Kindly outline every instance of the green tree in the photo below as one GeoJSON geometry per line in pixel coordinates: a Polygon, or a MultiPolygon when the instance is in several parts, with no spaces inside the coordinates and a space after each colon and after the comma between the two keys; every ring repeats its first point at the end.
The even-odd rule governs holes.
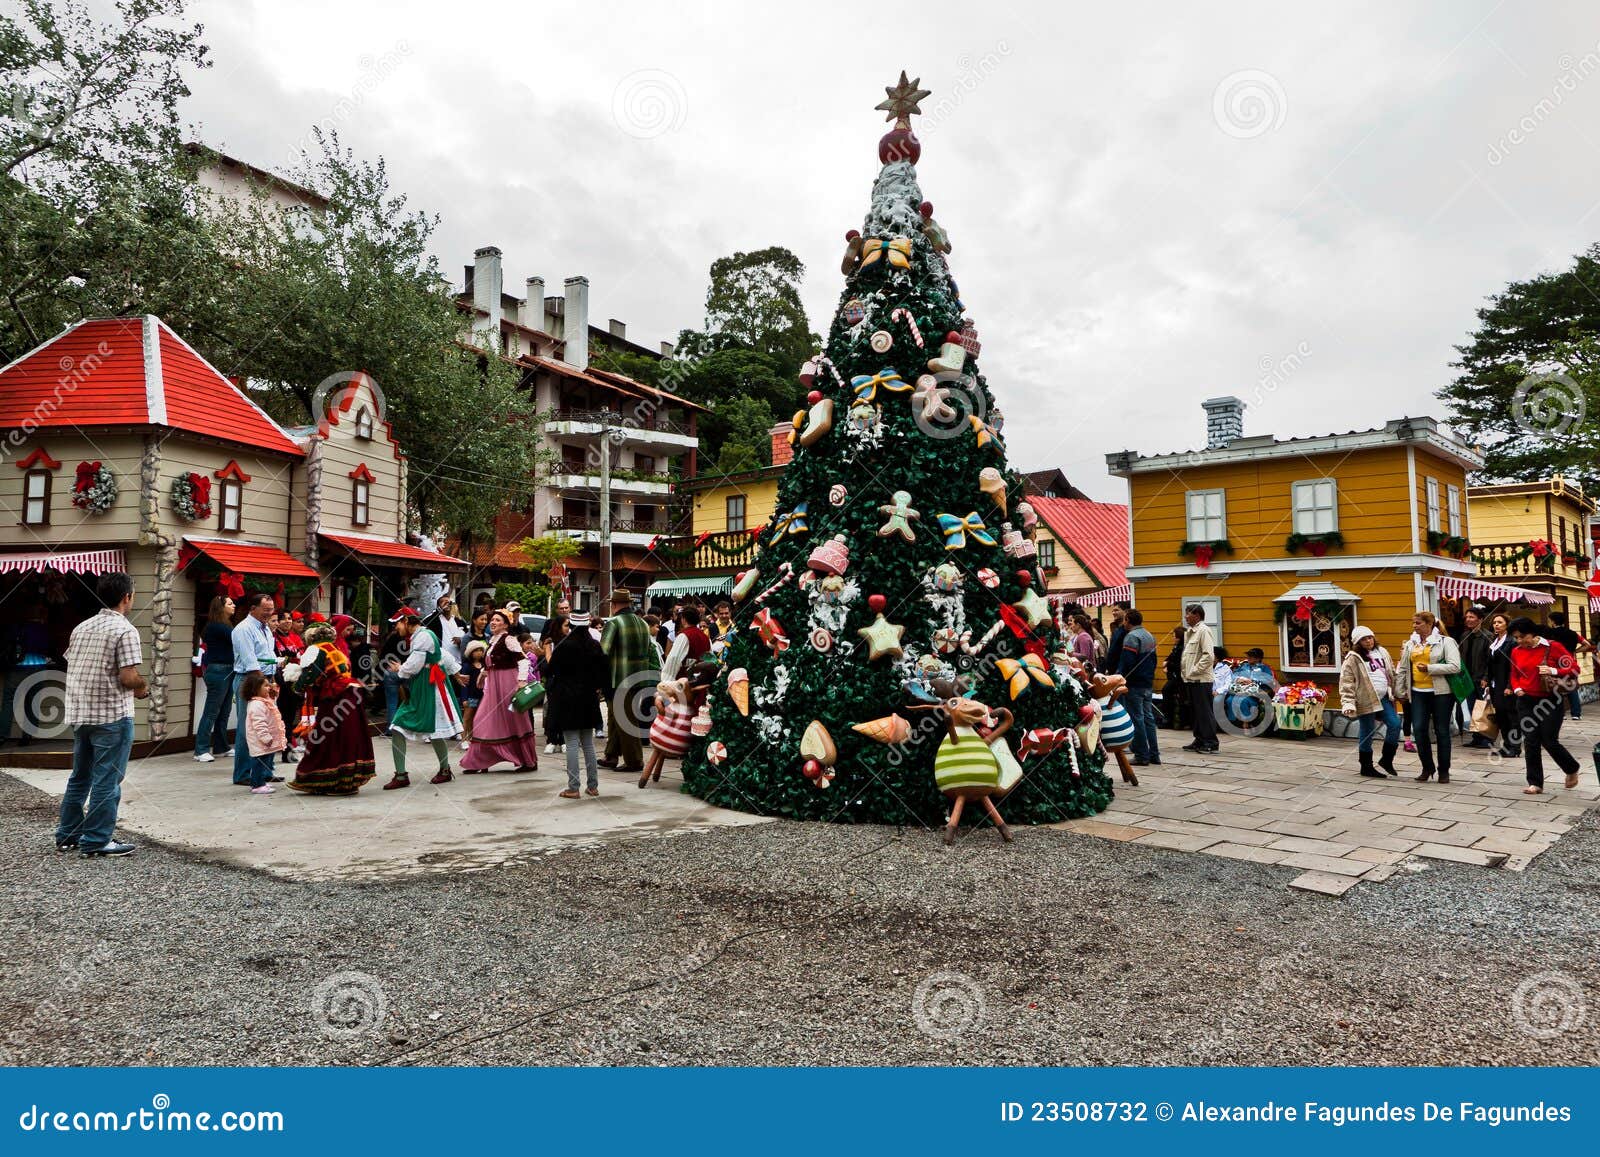
{"type": "Polygon", "coordinates": [[[718,405],[711,417],[724,429],[715,460],[715,471],[722,474],[732,474],[759,468],[771,462],[769,429],[775,424],[770,406],[762,398],[743,396],[725,400],[718,405]]]}
{"type": "Polygon", "coordinates": [[[686,331],[680,338],[680,349],[694,357],[733,346],[771,357],[783,364],[796,367],[816,347],[817,337],[811,333],[799,293],[805,266],[790,250],[775,245],[755,252],[737,252],[712,262],[705,304],[705,331],[686,331]]]}
{"type": "Polygon", "coordinates": [[[1600,284],[1600,244],[1577,256],[1571,268],[1512,283],[1477,311],[1478,326],[1468,343],[1458,347],[1457,378],[1438,393],[1450,406],[1452,423],[1469,437],[1481,440],[1485,451],[1484,475],[1492,479],[1533,480],[1559,472],[1592,488],[1600,483],[1600,367],[1595,354],[1600,336],[1600,299],[1591,288],[1600,284]]]}
{"type": "MultiPolygon", "coordinates": [[[[920,192],[912,164],[900,159],[881,168],[863,234],[900,244],[851,272],[826,345],[842,381],[823,373],[813,384],[823,397],[804,417],[820,436],[798,449],[780,484],[776,515],[758,534],[752,586],[739,605],[725,663],[731,674],[710,692],[711,733],[693,741],[684,761],[685,790],[718,805],[760,813],[848,822],[941,823],[947,810],[934,771],[946,724],[910,706],[962,695],[1015,716],[1009,735],[994,740],[1012,751],[1033,728],[1050,737],[1050,749],[1024,761],[1025,774],[1003,804],[1012,821],[1047,822],[1099,812],[1112,798],[1101,756],[1055,744],[1079,725],[1088,689],[1064,667],[1045,659],[1063,644],[1043,603],[1043,575],[1007,522],[1024,496],[1023,478],[1008,468],[1001,434],[985,421],[995,402],[976,366],[939,365],[940,378],[917,387],[942,349],[918,347],[905,316],[926,336],[961,329],[961,314],[947,266],[921,231],[920,192]],[[830,560],[813,561],[816,548],[838,537],[849,558],[837,585],[823,578],[830,560]],[[831,749],[833,784],[806,774],[806,750],[831,749]],[[871,340],[877,330],[892,339],[887,351],[871,340]]],[[[969,727],[961,757],[980,763],[992,752],[969,727]]],[[[801,401],[806,387],[791,383],[786,413],[801,401]]]]}

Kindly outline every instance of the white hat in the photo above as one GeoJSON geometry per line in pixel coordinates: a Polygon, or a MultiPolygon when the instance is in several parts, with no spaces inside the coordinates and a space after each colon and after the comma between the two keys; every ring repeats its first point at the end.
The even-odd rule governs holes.
{"type": "Polygon", "coordinates": [[[1374,632],[1370,627],[1363,625],[1359,625],[1352,629],[1350,637],[1352,645],[1358,643],[1361,639],[1374,636],[1374,632]]]}

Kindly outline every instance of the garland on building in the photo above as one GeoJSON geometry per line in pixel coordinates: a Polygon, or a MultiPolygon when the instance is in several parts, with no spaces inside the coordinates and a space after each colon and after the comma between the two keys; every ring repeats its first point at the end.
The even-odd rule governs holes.
{"type": "Polygon", "coordinates": [[[1535,570],[1553,574],[1558,558],[1563,567],[1588,570],[1594,562],[1590,556],[1569,550],[1546,539],[1531,539],[1525,544],[1505,551],[1495,552],[1495,548],[1473,548],[1464,537],[1447,535],[1438,531],[1429,531],[1428,536],[1429,548],[1437,553],[1446,553],[1458,558],[1468,558],[1480,565],[1500,567],[1514,566],[1532,558],[1535,570]]]}
{"type": "Polygon", "coordinates": [[[1291,533],[1286,539],[1285,548],[1287,553],[1294,554],[1303,548],[1314,557],[1323,557],[1331,547],[1343,547],[1344,541],[1341,533],[1336,531],[1314,534],[1291,533]]]}
{"type": "Polygon", "coordinates": [[[113,505],[120,492],[114,474],[100,462],[83,461],[77,465],[72,498],[72,505],[93,514],[103,514],[113,505]]]}
{"type": "Polygon", "coordinates": [[[1464,560],[1472,550],[1471,544],[1464,536],[1451,534],[1438,530],[1429,530],[1426,537],[1429,551],[1464,560]]]}
{"type": "MultiPolygon", "coordinates": [[[[700,548],[708,548],[716,555],[728,558],[739,558],[747,555],[751,546],[750,541],[735,539],[727,543],[713,539],[714,532],[707,531],[697,535],[693,541],[686,545],[669,544],[661,535],[654,538],[647,545],[647,550],[667,558],[689,558],[700,548]]],[[[763,528],[759,527],[744,532],[751,538],[759,534],[763,528]]]]}
{"type": "Polygon", "coordinates": [[[192,472],[178,475],[173,482],[171,490],[171,500],[173,508],[180,518],[191,523],[208,519],[212,513],[210,498],[210,479],[200,474],[192,472]]]}
{"type": "Polygon", "coordinates": [[[1209,567],[1215,555],[1220,554],[1233,555],[1233,548],[1230,541],[1224,538],[1216,540],[1183,541],[1179,547],[1179,554],[1187,557],[1192,555],[1197,566],[1202,569],[1209,567]]]}
{"type": "Polygon", "coordinates": [[[1275,622],[1280,624],[1286,619],[1292,617],[1299,621],[1309,621],[1314,617],[1325,617],[1331,622],[1336,622],[1344,616],[1349,608],[1347,604],[1334,601],[1315,600],[1306,595],[1293,604],[1285,602],[1274,603],[1274,614],[1275,622]]]}

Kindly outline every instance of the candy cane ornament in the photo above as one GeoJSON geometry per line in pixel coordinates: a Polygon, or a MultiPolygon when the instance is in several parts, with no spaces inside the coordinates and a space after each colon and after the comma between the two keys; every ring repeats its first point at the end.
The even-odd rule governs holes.
{"type": "Polygon", "coordinates": [[[903,307],[897,307],[891,314],[891,321],[904,320],[911,335],[918,349],[924,348],[924,340],[910,311],[903,307]]]}
{"type": "Polygon", "coordinates": [[[792,563],[784,562],[780,568],[780,578],[756,597],[753,605],[760,605],[771,595],[793,578],[794,570],[792,563]]]}

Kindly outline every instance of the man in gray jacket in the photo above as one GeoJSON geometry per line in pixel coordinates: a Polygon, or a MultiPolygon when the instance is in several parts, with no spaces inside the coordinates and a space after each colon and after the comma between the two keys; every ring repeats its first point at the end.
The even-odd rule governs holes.
{"type": "Polygon", "coordinates": [[[1186,628],[1181,663],[1181,673],[1189,693],[1192,706],[1194,741],[1182,749],[1199,753],[1210,753],[1218,751],[1216,720],[1213,710],[1212,680],[1215,660],[1213,632],[1204,621],[1204,607],[1196,602],[1185,609],[1186,628]]]}

